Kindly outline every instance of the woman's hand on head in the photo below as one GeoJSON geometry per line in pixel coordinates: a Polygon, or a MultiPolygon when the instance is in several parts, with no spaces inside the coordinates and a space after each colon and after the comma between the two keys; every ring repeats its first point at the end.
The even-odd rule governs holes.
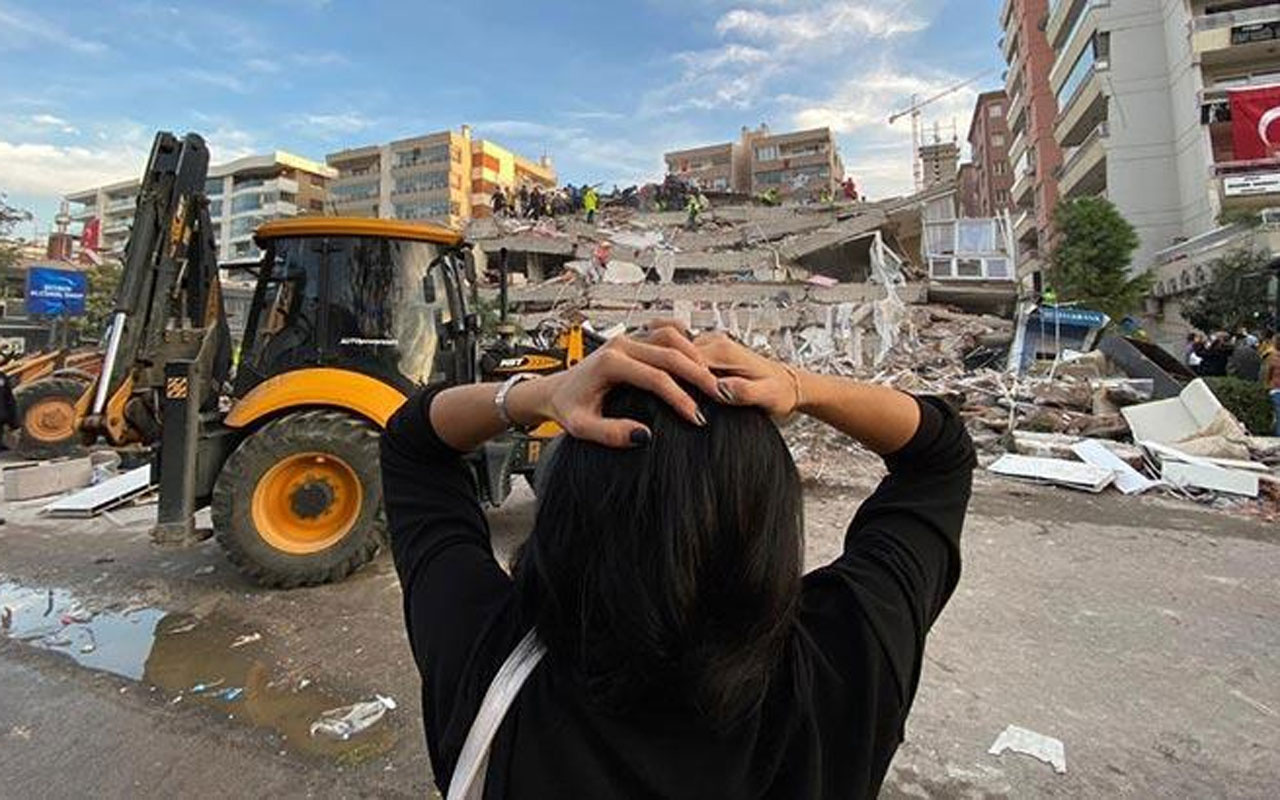
{"type": "Polygon", "coordinates": [[[710,332],[698,336],[693,343],[711,370],[718,376],[716,395],[725,403],[730,405],[758,407],[775,417],[785,417],[798,410],[801,403],[799,374],[786,365],[757,353],[721,332],[710,332]]]}
{"type": "Polygon", "coordinates": [[[603,403],[608,391],[619,384],[628,384],[656,394],[692,424],[703,425],[705,421],[695,401],[676,381],[684,381],[714,398],[718,394],[716,378],[708,368],[705,356],[687,337],[673,328],[663,327],[649,331],[643,338],[615,337],[575,366],[561,373],[516,385],[508,396],[508,408],[513,418],[522,421],[554,420],[572,436],[612,447],[630,447],[647,442],[652,434],[643,424],[634,420],[603,417],[603,403]]]}

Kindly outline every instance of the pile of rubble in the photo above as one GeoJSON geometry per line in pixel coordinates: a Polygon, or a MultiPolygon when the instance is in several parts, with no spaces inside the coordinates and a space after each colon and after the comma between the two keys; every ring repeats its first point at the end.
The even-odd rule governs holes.
{"type": "MultiPolygon", "coordinates": [[[[695,329],[724,329],[756,349],[805,368],[950,398],[962,412],[987,468],[997,474],[1096,491],[1112,485],[1129,494],[1158,489],[1221,503],[1248,500],[1262,514],[1274,513],[1280,441],[1250,437],[1202,383],[1147,376],[1099,351],[1070,354],[1038,369],[1009,369],[1019,325],[1007,317],[980,312],[991,304],[966,303],[966,310],[930,301],[937,282],[926,280],[919,262],[922,206],[930,199],[922,195],[885,202],[775,208],[739,206],[716,209],[689,230],[683,212],[642,213],[630,208],[607,208],[597,226],[566,218],[531,221],[504,219],[477,220],[467,232],[492,275],[494,255],[505,257],[513,279],[509,294],[517,321],[526,329],[583,320],[599,331],[635,327],[656,316],[674,317],[695,329]]],[[[799,419],[786,432],[802,474],[808,481],[864,483],[881,474],[879,458],[821,426],[799,419]]]]}

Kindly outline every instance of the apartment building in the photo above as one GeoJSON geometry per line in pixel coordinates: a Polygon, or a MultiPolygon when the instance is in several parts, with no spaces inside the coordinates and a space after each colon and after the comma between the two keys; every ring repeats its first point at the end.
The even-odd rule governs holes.
{"type": "Polygon", "coordinates": [[[1051,2],[1057,8],[1066,0],[1005,0],[999,16],[1003,35],[999,45],[1008,68],[1005,74],[1006,120],[1011,184],[1009,188],[1014,220],[1013,228],[1018,252],[1017,274],[1025,292],[1038,292],[1042,286],[1041,275],[1052,239],[1052,218],[1058,199],[1057,171],[1063,157],[1055,135],[1058,106],[1050,81],[1055,55],[1044,32],[1051,2]]]}
{"type": "Polygon", "coordinates": [[[524,184],[555,187],[556,175],[547,156],[533,162],[491,142],[473,137],[471,127],[465,124],[457,131],[447,130],[401,140],[340,151],[326,156],[326,163],[339,172],[331,187],[330,206],[334,214],[440,222],[459,229],[472,217],[491,214],[490,196],[498,184],[510,190],[524,184]]]}
{"type": "Polygon", "coordinates": [[[938,185],[958,181],[960,148],[954,141],[940,141],[920,146],[919,155],[923,178],[923,188],[928,189],[938,185]]]}
{"type": "Polygon", "coordinates": [[[1009,159],[1010,136],[1007,120],[1008,101],[1003,89],[980,94],[976,102],[967,137],[970,146],[976,192],[977,217],[996,217],[1011,207],[1010,193],[1013,181],[1009,159]]]}
{"type": "MultiPolygon", "coordinates": [[[[1148,308],[1149,323],[1162,341],[1174,341],[1185,327],[1178,312],[1181,297],[1209,274],[1194,268],[1234,245],[1220,221],[1230,212],[1257,211],[1280,205],[1280,162],[1259,117],[1280,104],[1280,47],[1280,3],[1212,0],[1058,0],[1051,5],[1045,31],[1056,57],[1049,79],[1059,106],[1054,135],[1064,150],[1058,185],[1063,198],[1104,193],[1137,229],[1141,242],[1134,259],[1134,269],[1155,268],[1158,286],[1148,308]],[[1255,117],[1243,118],[1251,106],[1255,117]]],[[[1269,246],[1264,236],[1258,246],[1269,246]]]]}
{"type": "Polygon", "coordinates": [[[755,129],[742,128],[738,141],[670,152],[663,155],[669,174],[695,183],[706,190],[756,194],[774,190],[785,199],[816,199],[825,193],[834,194],[844,178],[844,169],[834,136],[828,127],[775,134],[764,124],[755,129]]]}
{"type": "MultiPolygon", "coordinates": [[[[271,219],[324,212],[329,183],[337,175],[336,171],[317,162],[283,151],[276,151],[261,155],[253,155],[210,167],[205,189],[209,202],[219,260],[255,257],[258,252],[251,235],[260,224],[271,219]]],[[[140,180],[132,179],[68,194],[65,198],[71,206],[71,220],[82,223],[95,218],[99,221],[99,252],[117,256],[123,253],[136,208],[140,180]]]]}

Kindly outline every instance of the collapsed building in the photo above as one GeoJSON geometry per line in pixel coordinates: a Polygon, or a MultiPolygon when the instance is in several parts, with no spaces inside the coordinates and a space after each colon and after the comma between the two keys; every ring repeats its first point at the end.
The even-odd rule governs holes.
{"type": "Polygon", "coordinates": [[[883,201],[771,207],[746,204],[712,207],[691,230],[684,212],[641,213],[627,208],[605,208],[598,227],[567,218],[538,220],[489,219],[473,221],[467,233],[483,262],[504,253],[513,278],[509,298],[517,323],[528,329],[551,317],[578,314],[599,330],[622,323],[634,326],[650,316],[675,316],[698,328],[725,327],[748,339],[772,340],[820,328],[840,340],[856,360],[883,361],[907,318],[906,307],[931,302],[952,304],[973,312],[1010,316],[1016,300],[1013,242],[1007,218],[965,219],[959,216],[955,185],[951,182],[911,196],[883,201]],[[583,280],[595,263],[599,280],[583,280]]]}

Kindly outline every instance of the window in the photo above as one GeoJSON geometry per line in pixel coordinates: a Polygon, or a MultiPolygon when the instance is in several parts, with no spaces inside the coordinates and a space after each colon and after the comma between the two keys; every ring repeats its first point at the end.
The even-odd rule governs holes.
{"type": "Polygon", "coordinates": [[[315,199],[309,200],[309,210],[313,212],[319,213],[323,212],[324,208],[323,201],[315,199]]]}
{"type": "Polygon", "coordinates": [[[216,200],[212,200],[209,205],[209,214],[211,218],[217,218],[222,215],[223,201],[220,199],[216,200]]]}
{"type": "Polygon", "coordinates": [[[779,159],[779,151],[777,146],[774,145],[756,148],[755,152],[757,161],[771,161],[779,159]]]}
{"type": "Polygon", "coordinates": [[[996,204],[1003,207],[1009,204],[1009,193],[1004,190],[998,190],[996,193],[996,204]]]}
{"type": "Polygon", "coordinates": [[[1002,161],[996,161],[993,165],[993,174],[998,175],[1004,175],[1007,170],[1007,164],[1002,161]]]}
{"type": "Polygon", "coordinates": [[[756,183],[767,185],[777,185],[782,183],[782,171],[777,170],[759,172],[755,176],[756,183]]]}
{"type": "Polygon", "coordinates": [[[1004,147],[1005,143],[1005,138],[1003,134],[997,134],[992,135],[990,138],[990,143],[991,147],[1000,148],[1004,147]]]}
{"type": "Polygon", "coordinates": [[[1004,116],[1004,107],[1002,103],[992,103],[988,108],[988,114],[989,118],[1000,118],[1004,116]]]}
{"type": "Polygon", "coordinates": [[[309,174],[309,181],[312,186],[324,186],[324,177],[314,174],[309,174]]]}
{"type": "Polygon", "coordinates": [[[331,187],[330,191],[336,200],[356,200],[376,197],[378,193],[378,182],[372,181],[349,184],[338,184],[331,187]]]}
{"type": "Polygon", "coordinates": [[[446,187],[448,183],[448,171],[434,171],[405,177],[396,177],[394,186],[393,194],[406,194],[430,191],[446,187]]]}
{"type": "Polygon", "coordinates": [[[223,192],[223,178],[211,178],[206,180],[204,190],[206,195],[213,196],[221,195],[223,192]]]}
{"type": "Polygon", "coordinates": [[[234,197],[232,201],[231,208],[233,214],[255,210],[261,207],[262,203],[262,195],[258,193],[251,193],[234,197]]]}

